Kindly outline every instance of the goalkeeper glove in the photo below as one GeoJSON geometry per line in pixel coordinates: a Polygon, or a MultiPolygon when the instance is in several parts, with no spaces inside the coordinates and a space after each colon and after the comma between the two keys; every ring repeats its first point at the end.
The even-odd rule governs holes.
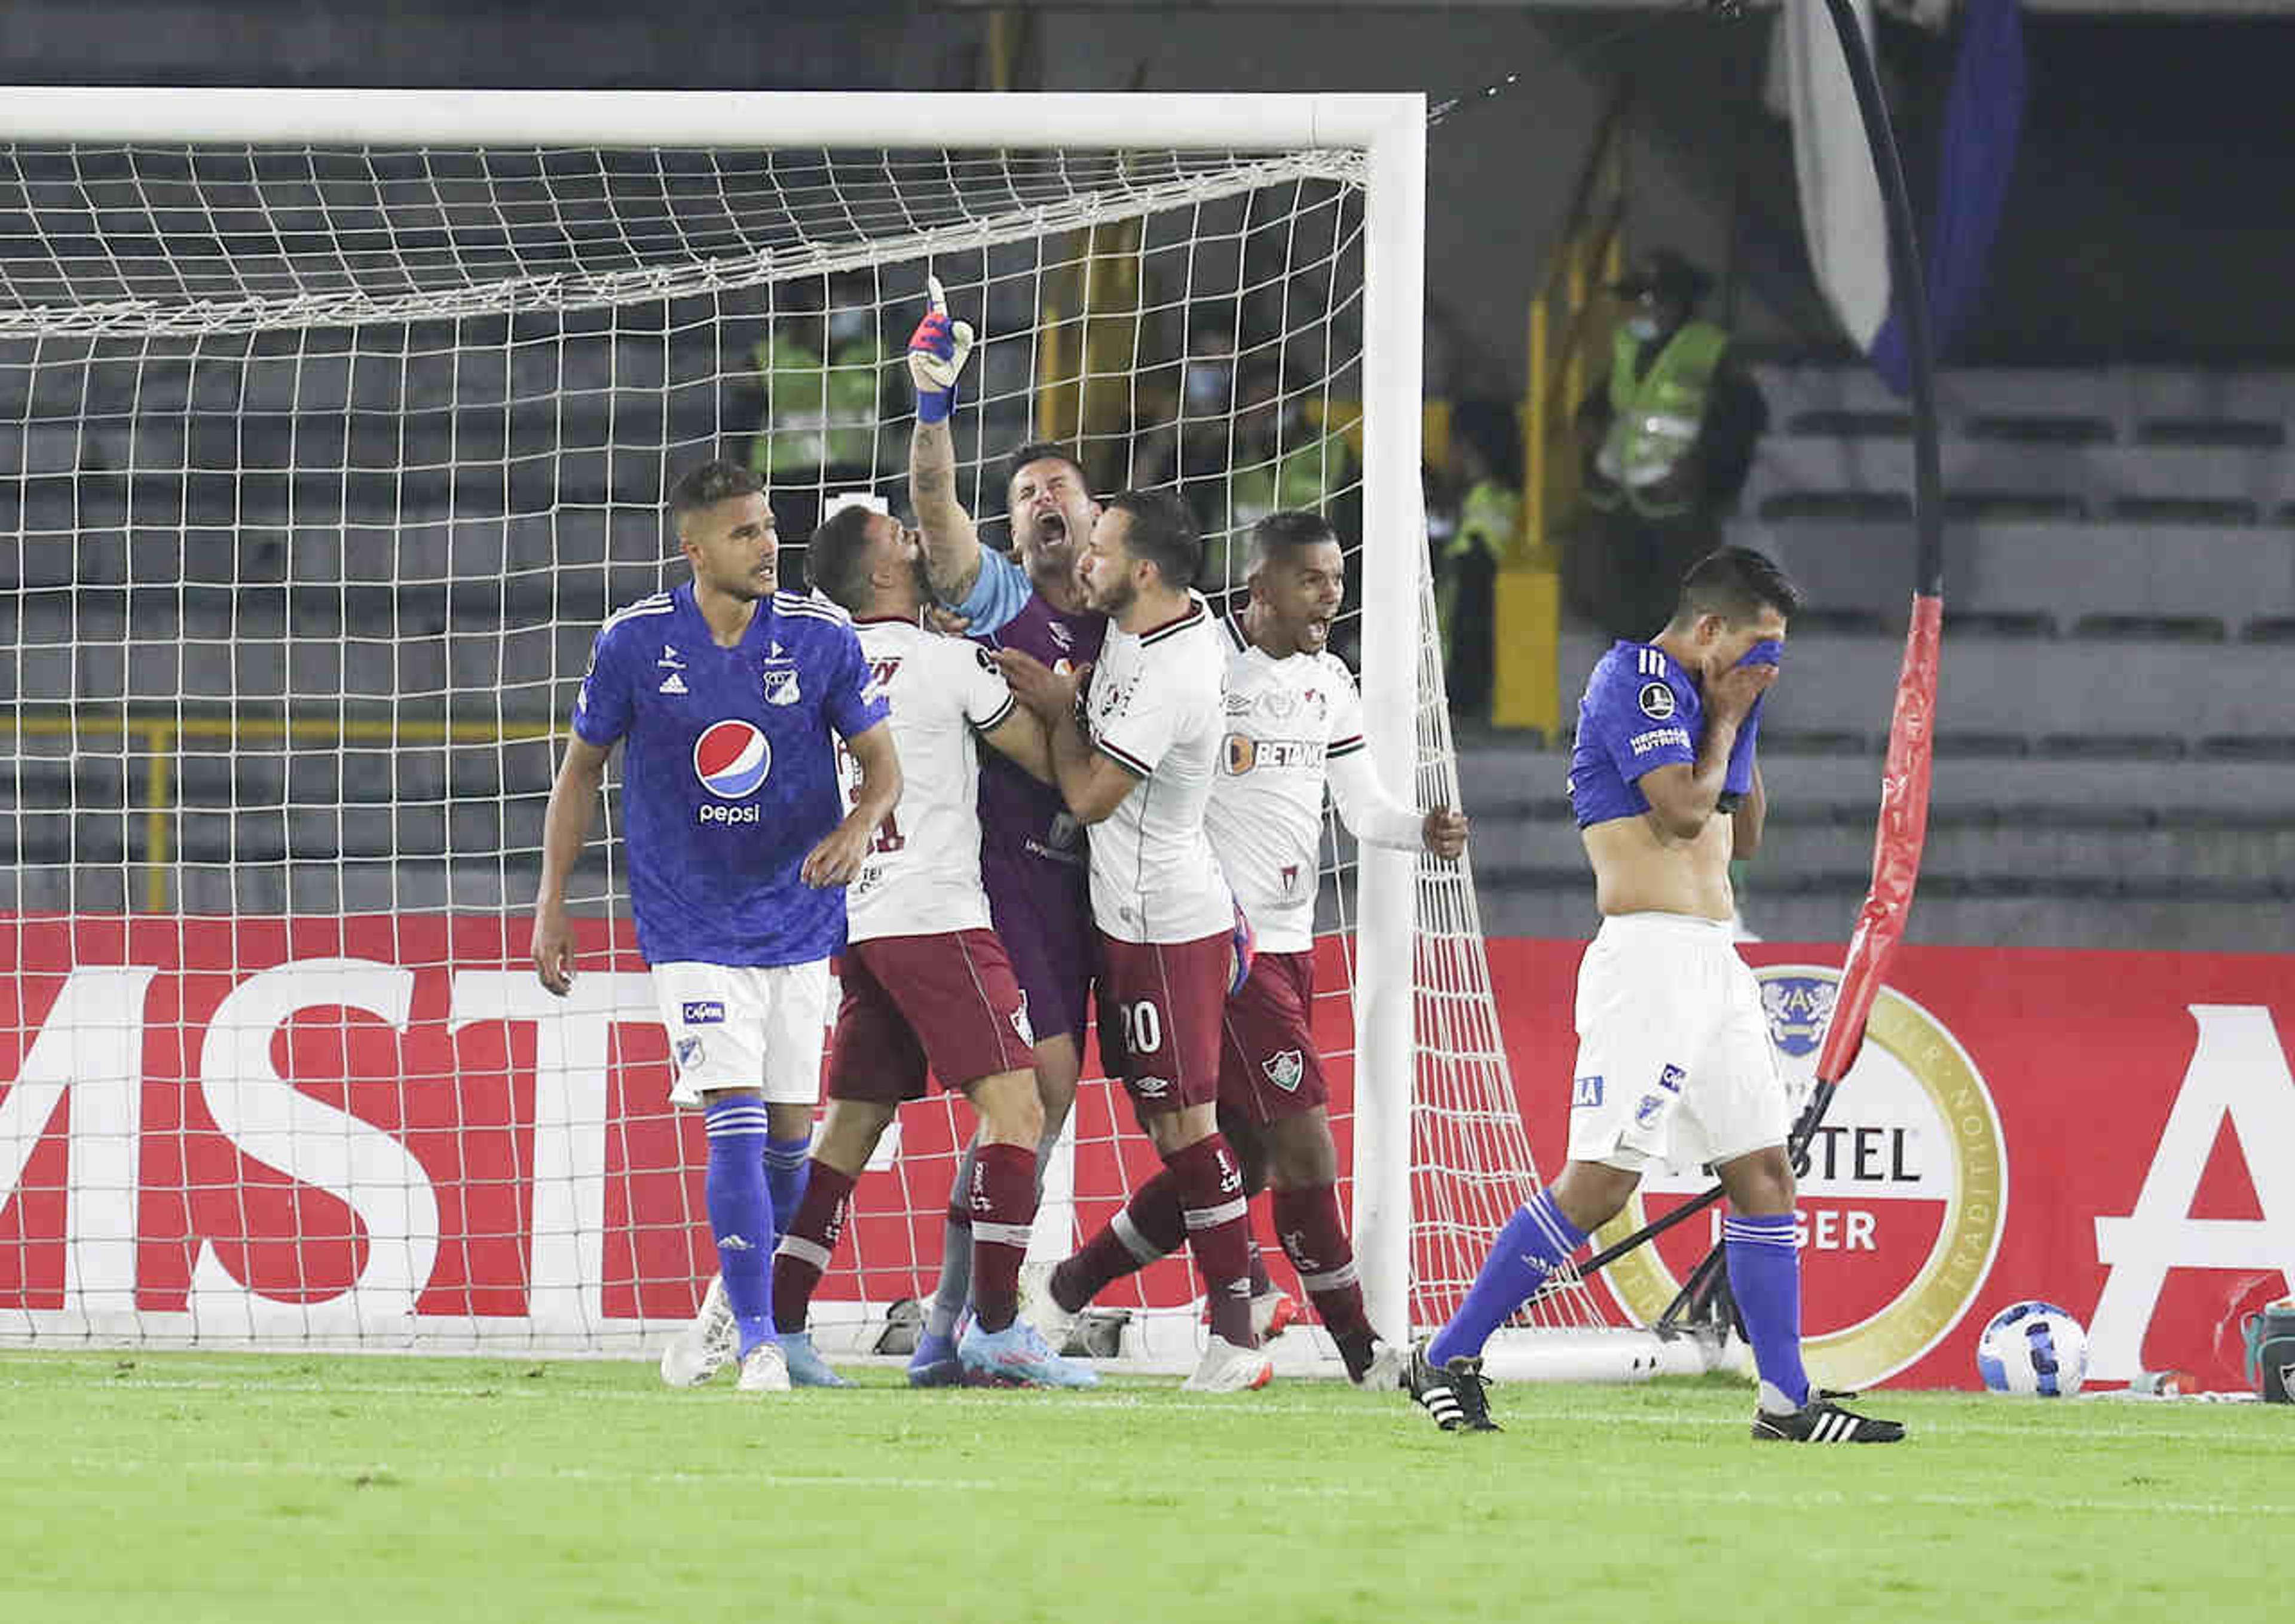
{"type": "Polygon", "coordinates": [[[943,290],[936,277],[928,277],[929,308],[909,341],[908,362],[916,393],[918,420],[927,424],[945,421],[955,404],[957,380],[975,342],[974,330],[968,323],[949,318],[943,290]]]}

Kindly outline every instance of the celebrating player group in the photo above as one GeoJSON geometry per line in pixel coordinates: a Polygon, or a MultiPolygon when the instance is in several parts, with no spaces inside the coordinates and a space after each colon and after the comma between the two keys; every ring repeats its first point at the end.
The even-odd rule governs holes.
{"type": "Polygon", "coordinates": [[[632,907],[676,1069],[671,1099],[706,1114],[708,1215],[720,1267],[698,1317],[662,1353],[664,1380],[698,1385],[735,1365],[743,1392],[845,1384],[806,1333],[809,1299],[833,1257],[861,1170],[899,1106],[938,1081],[968,1098],[977,1123],[950,1190],[944,1266],[908,1375],[919,1386],[971,1380],[1087,1388],[1094,1371],[1062,1352],[1069,1321],[1113,1280],[1187,1245],[1207,1297],[1210,1334],[1190,1391],[1233,1393],[1270,1380],[1265,1344],[1288,1311],[1251,1241],[1249,1200],[1268,1188],[1281,1245],[1357,1384],[1405,1391],[1445,1430],[1494,1431],[1477,1356],[1483,1340],[1624,1200],[1648,1159],[1711,1159],[1729,1188],[1728,1265],[1763,1377],[1756,1435],[1834,1442],[1901,1431],[1842,1412],[1802,1376],[1785,1105],[1745,968],[1727,944],[1729,853],[1756,840],[1764,809],[1752,740],[1795,592],[1759,555],[1725,551],[1692,572],[1676,621],[1652,644],[1617,644],[1589,684],[1571,786],[1607,918],[1580,974],[1572,1157],[1558,1182],[1515,1216],[1454,1322],[1420,1350],[1368,1320],[1340,1205],[1322,1064],[1311,1029],[1313,924],[1325,790],[1359,840],[1454,858],[1466,843],[1463,814],[1397,804],[1372,771],[1352,676],[1326,646],[1344,589],[1340,539],[1313,513],[1274,512],[1249,532],[1248,604],[1224,620],[1196,589],[1204,551],[1186,507],[1161,492],[1092,498],[1081,464],[1056,445],[1023,445],[1007,471],[1012,555],[986,549],[958,499],[949,417],[974,335],[948,314],[938,283],[908,352],[917,404],[910,469],[915,529],[861,504],[833,513],[808,545],[812,595],[779,591],[772,515],[754,474],[712,461],[680,478],[669,506],[691,582],[629,606],[600,627],[549,807],[533,955],[543,983],[562,995],[576,973],[564,897],[614,745],[621,740],[632,907]],[[1076,1096],[1088,1017],[1162,1165],[1107,1227],[1057,1267],[1025,1266],[1043,1171],[1076,1096]],[[826,1114],[813,1138],[832,953],[842,992],[829,1044],[826,1114]]]}

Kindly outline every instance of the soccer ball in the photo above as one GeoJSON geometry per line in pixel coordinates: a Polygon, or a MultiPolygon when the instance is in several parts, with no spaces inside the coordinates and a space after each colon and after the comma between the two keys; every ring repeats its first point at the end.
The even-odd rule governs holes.
{"type": "Polygon", "coordinates": [[[2087,1367],[2087,1344],[2085,1328],[2065,1310],[2045,1302],[2027,1301],[2000,1310],[1987,1325],[1978,1344],[1978,1368],[1987,1388],[1994,1391],[2052,1398],[2075,1396],[2083,1386],[2087,1367]]]}

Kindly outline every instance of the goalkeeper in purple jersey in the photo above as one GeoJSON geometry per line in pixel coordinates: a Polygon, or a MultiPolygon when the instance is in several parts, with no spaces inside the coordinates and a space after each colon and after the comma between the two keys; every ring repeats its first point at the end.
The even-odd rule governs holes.
{"type": "MultiPolygon", "coordinates": [[[[951,321],[936,279],[928,311],[911,344],[910,360],[919,404],[911,452],[911,500],[924,538],[928,579],[936,595],[967,620],[969,633],[993,647],[1019,649],[1062,674],[1097,660],[1107,633],[1107,617],[1087,608],[1076,566],[1099,515],[1081,467],[1066,452],[1048,444],[1022,446],[1010,461],[1007,493],[1017,560],[985,548],[958,497],[949,413],[973,338],[969,326],[951,321]]],[[[981,761],[981,871],[995,927],[1026,998],[1044,1124],[1037,1170],[1056,1145],[1076,1094],[1097,959],[1083,831],[1055,788],[992,754],[981,761]]],[[[953,1182],[943,1272],[911,1370],[911,1380],[927,1386],[959,1379],[953,1334],[969,1293],[970,1221],[961,1198],[974,1179],[974,1151],[968,1147],[953,1182]]]]}
{"type": "Polygon", "coordinates": [[[732,463],[711,462],[687,472],[674,487],[669,510],[693,579],[625,608],[602,624],[576,704],[571,739],[549,799],[531,953],[543,984],[564,997],[576,981],[565,884],[581,853],[614,744],[626,740],[623,785],[632,910],[674,1057],[673,1103],[706,1112],[709,1148],[706,1203],[722,1268],[698,1319],[663,1353],[665,1381],[695,1384],[738,1359],[742,1391],[786,1391],[789,1372],[772,1330],[769,1279],[777,1210],[794,1212],[818,1094],[830,958],[845,942],[845,886],[861,872],[877,828],[898,801],[902,779],[883,700],[870,690],[869,668],[850,618],[830,604],[777,590],[777,542],[772,516],[755,475],[732,463]],[[837,741],[842,739],[862,778],[848,813],[840,790],[837,741]]]}
{"type": "Polygon", "coordinates": [[[1486,1339],[1629,1200],[1651,1162],[1713,1168],[1730,1201],[1722,1232],[1728,1279],[1760,1378],[1754,1439],[1818,1443],[1897,1441],[1903,1426],[1850,1413],[1811,1387],[1801,1360],[1801,1273],[1795,1236],[1793,1172],[1786,1151],[1792,1118],[1754,976],[1733,947],[1729,861],[1759,844],[1767,808],[1754,747],[1762,697],[1776,679],[1789,616],[1801,604],[1800,590],[1760,552],[1725,547],[1687,571],[1672,621],[1649,643],[1615,642],[1589,676],[1580,710],[1568,789],[1596,881],[1602,925],[1579,968],[1569,1155],[1560,1176],[1507,1221],[1459,1309],[1429,1343],[1414,1351],[1405,1378],[1414,1399],[1444,1431],[1492,1431],[1480,1360],[1486,1339]]]}

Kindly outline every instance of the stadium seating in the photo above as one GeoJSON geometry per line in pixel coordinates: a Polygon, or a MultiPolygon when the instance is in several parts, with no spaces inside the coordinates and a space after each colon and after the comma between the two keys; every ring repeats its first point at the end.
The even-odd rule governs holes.
{"type": "MultiPolygon", "coordinates": [[[[1934,808],[1913,940],[2295,949],[2295,692],[2283,679],[2284,642],[2295,634],[2295,528],[2289,528],[2295,376],[2123,370],[2102,372],[1968,371],[1945,374],[1939,388],[1950,515],[1934,808]]],[[[1729,538],[1777,555],[1811,593],[1763,730],[1765,771],[1776,809],[1749,887],[1751,920],[1769,936],[1840,940],[1867,882],[1880,763],[1909,598],[1910,428],[1907,411],[1867,369],[1761,368],[1778,432],[1765,443],[1729,538]]],[[[1511,764],[1496,738],[1475,747],[1466,781],[1530,787],[1475,805],[1477,869],[1488,916],[1503,930],[1582,934],[1590,926],[1591,887],[1562,800],[1563,743],[1511,764]]],[[[1564,637],[1564,691],[1575,691],[1602,648],[1597,637],[1564,637]]]]}
{"type": "MultiPolygon", "coordinates": [[[[492,348],[418,330],[355,356],[259,343],[243,356],[26,365],[0,347],[0,518],[20,535],[0,608],[0,704],[67,698],[278,714],[290,697],[334,715],[561,716],[598,617],[657,581],[661,456],[625,442],[711,444],[726,420],[718,338],[706,329],[510,343],[492,348]]],[[[2295,697],[2281,669],[2295,629],[2295,469],[2285,456],[2295,376],[2122,371],[1948,372],[1940,388],[1952,509],[1936,808],[1915,939],[2295,948],[2295,697]]],[[[1762,368],[1774,419],[1731,537],[1776,553],[1812,593],[1763,737],[1776,814],[1751,886],[1752,920],[1768,934],[1839,939],[1861,894],[1908,589],[1909,415],[1866,369],[1762,368]]],[[[526,906],[551,763],[547,747],[346,745],[306,735],[297,742],[185,740],[172,793],[183,906],[526,906]]],[[[139,894],[150,767],[143,744],[30,739],[0,784],[0,844],[14,855],[13,904],[96,907],[139,894]]],[[[1567,736],[1533,747],[1509,735],[1467,745],[1485,918],[1496,931],[1585,934],[1592,894],[1562,796],[1567,736]]],[[[1566,635],[1563,681],[1574,692],[1601,644],[1566,635]]]]}

